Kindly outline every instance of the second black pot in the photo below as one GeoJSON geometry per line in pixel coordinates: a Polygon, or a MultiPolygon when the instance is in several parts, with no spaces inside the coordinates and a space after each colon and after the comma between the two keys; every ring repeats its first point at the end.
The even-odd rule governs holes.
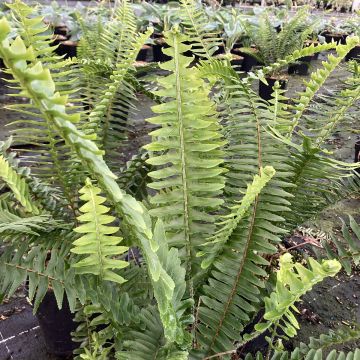
{"type": "Polygon", "coordinates": [[[305,56],[307,57],[303,57],[298,60],[299,61],[298,63],[289,65],[288,72],[290,74],[307,75],[310,65],[311,59],[312,61],[312,56],[305,56]]]}
{"type": "Polygon", "coordinates": [[[287,84],[287,80],[281,80],[273,78],[266,78],[268,85],[267,85],[260,81],[259,84],[259,96],[263,99],[267,101],[271,99],[272,97],[273,89],[272,89],[275,84],[276,81],[279,81],[280,87],[282,89],[286,89],[287,84]]]}
{"type": "Polygon", "coordinates": [[[46,294],[38,309],[36,316],[39,322],[40,327],[43,333],[46,347],[48,352],[56,356],[65,357],[71,356],[74,350],[78,345],[72,341],[71,334],[76,328],[77,324],[73,320],[73,315],[70,310],[66,296],[64,296],[63,307],[59,311],[53,291],[49,290],[46,294]]]}
{"type": "Polygon", "coordinates": [[[345,58],[345,61],[355,60],[360,61],[360,46],[357,46],[355,47],[349,51],[345,58]]]}

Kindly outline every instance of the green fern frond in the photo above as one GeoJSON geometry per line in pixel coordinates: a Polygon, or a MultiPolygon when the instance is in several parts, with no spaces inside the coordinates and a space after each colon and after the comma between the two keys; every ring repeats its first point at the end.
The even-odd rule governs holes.
{"type": "Polygon", "coordinates": [[[162,126],[150,134],[154,139],[152,143],[144,147],[151,152],[148,163],[160,169],[148,173],[155,181],[148,186],[158,191],[156,195],[150,201],[158,206],[151,210],[151,214],[160,218],[164,221],[169,237],[170,244],[183,248],[188,266],[188,276],[192,276],[196,273],[195,269],[190,270],[190,264],[195,264],[195,256],[200,244],[212,231],[215,218],[211,213],[217,209],[222,202],[219,196],[224,186],[223,169],[219,166],[223,161],[221,148],[224,144],[220,131],[220,127],[216,114],[215,105],[209,98],[210,89],[199,76],[196,69],[188,67],[192,60],[181,54],[191,47],[182,43],[187,39],[176,30],[166,32],[166,41],[171,46],[163,51],[173,59],[160,65],[162,69],[171,71],[170,75],[158,81],[163,88],[155,94],[167,97],[168,101],[160,105],[156,105],[151,109],[158,115],[148,120],[151,123],[162,126]]]}
{"type": "Polygon", "coordinates": [[[0,179],[4,181],[11,190],[16,198],[27,211],[34,214],[34,215],[38,215],[40,212],[38,208],[33,201],[30,196],[30,191],[25,179],[19,176],[16,171],[12,168],[4,157],[0,155],[0,179]]]}
{"type": "MultiPolygon", "coordinates": [[[[360,330],[358,324],[353,327],[344,327],[334,330],[330,330],[329,334],[321,334],[318,338],[310,337],[309,344],[302,343],[291,352],[285,351],[275,350],[274,354],[268,359],[272,360],[339,360],[347,359],[356,360],[360,354],[359,349],[355,349],[347,354],[341,351],[330,350],[331,348],[340,345],[342,345],[356,341],[360,338],[360,330]],[[323,356],[323,352],[328,353],[328,355],[323,356]]],[[[263,360],[262,354],[258,353],[255,360],[263,360]]],[[[245,358],[245,360],[252,360],[255,358],[249,354],[245,358]]]]}
{"type": "Polygon", "coordinates": [[[314,97],[317,92],[322,86],[326,80],[336,68],[339,64],[345,57],[348,52],[360,42],[360,38],[355,36],[351,36],[347,38],[347,45],[339,45],[335,48],[336,50],[337,56],[329,55],[327,62],[323,62],[323,68],[316,71],[311,74],[311,78],[309,81],[305,81],[306,88],[305,92],[299,94],[296,104],[293,108],[294,114],[292,120],[292,127],[289,133],[291,135],[293,131],[298,124],[300,119],[314,97]]]}
{"type": "Polygon", "coordinates": [[[166,342],[160,318],[155,308],[153,307],[143,308],[140,315],[141,320],[140,326],[136,329],[130,329],[125,335],[123,350],[116,353],[116,359],[121,360],[188,360],[188,352],[177,348],[170,344],[166,344],[166,342]]]}
{"type": "Polygon", "coordinates": [[[260,323],[255,326],[255,330],[259,332],[263,332],[267,329],[272,328],[272,332],[276,334],[278,327],[289,337],[296,336],[299,325],[292,311],[298,312],[295,303],[307,292],[311,290],[314,285],[320,282],[325,278],[330,276],[333,277],[340,271],[341,267],[340,263],[336,260],[326,260],[320,263],[311,258],[308,259],[311,269],[305,267],[299,263],[293,263],[291,255],[288,253],[281,256],[279,262],[280,268],[277,273],[277,279],[275,289],[269,296],[265,298],[265,309],[264,318],[265,322],[260,323]]]}
{"type": "Polygon", "coordinates": [[[199,350],[195,351],[196,355],[206,357],[232,349],[234,341],[238,341],[245,325],[260,306],[259,290],[265,286],[264,279],[267,275],[264,266],[268,265],[266,257],[276,252],[275,244],[281,242],[281,236],[287,232],[283,228],[284,218],[281,213],[289,210],[291,197],[289,190],[293,185],[286,180],[292,170],[287,163],[283,144],[274,141],[265,129],[272,120],[272,115],[267,106],[250,88],[241,81],[233,78],[233,84],[227,87],[228,97],[225,110],[226,118],[225,135],[228,141],[226,148],[227,157],[225,163],[227,169],[225,193],[230,206],[241,199],[241,193],[245,193],[247,186],[262,167],[273,166],[277,173],[257,197],[246,214],[239,222],[229,239],[209,270],[209,278],[202,289],[201,304],[199,310],[199,323],[197,327],[196,340],[199,345],[199,350]]]}
{"type": "Polygon", "coordinates": [[[340,126],[347,126],[351,127],[351,121],[356,118],[359,111],[358,104],[360,97],[360,80],[359,71],[350,67],[351,75],[342,82],[340,88],[330,91],[318,96],[308,109],[311,110],[304,115],[299,127],[304,133],[313,138],[313,142],[317,147],[322,148],[325,143],[327,150],[328,148],[327,140],[338,130],[340,126]]]}
{"type": "Polygon", "coordinates": [[[196,56],[210,60],[212,56],[217,49],[221,42],[216,33],[211,33],[206,29],[209,19],[204,10],[203,5],[194,0],[181,0],[181,10],[182,25],[184,29],[184,32],[192,42],[191,46],[191,50],[196,56]]]}
{"type": "Polygon", "coordinates": [[[120,169],[120,173],[118,181],[120,187],[140,201],[147,199],[148,195],[147,185],[150,181],[148,174],[152,169],[152,166],[146,162],[149,157],[148,151],[140,151],[140,152],[132,157],[127,163],[125,167],[120,169]]]}
{"type": "Polygon", "coordinates": [[[23,241],[21,246],[15,245],[11,245],[6,247],[0,257],[0,287],[1,296],[10,297],[27,279],[29,288],[28,297],[33,301],[35,313],[50,286],[53,289],[57,302],[59,308],[61,308],[65,291],[70,305],[70,309],[74,310],[77,298],[84,302],[83,286],[79,278],[75,274],[74,270],[69,267],[69,260],[65,260],[65,254],[68,254],[71,243],[69,236],[65,232],[57,231],[46,235],[42,234],[42,239],[47,241],[42,245],[30,246],[32,240],[23,241]]]}
{"type": "MultiPolygon", "coordinates": [[[[271,360],[357,360],[360,355],[360,349],[358,348],[353,351],[347,353],[340,351],[332,350],[327,356],[323,354],[322,350],[311,350],[305,355],[300,354],[298,350],[294,350],[292,353],[282,352],[275,352],[275,354],[268,359],[271,360]]],[[[245,360],[266,360],[260,352],[254,357],[249,353],[245,358],[245,360]]]]}
{"type": "Polygon", "coordinates": [[[274,168],[268,166],[260,170],[260,175],[255,175],[252,183],[248,185],[245,193],[241,200],[234,205],[230,207],[228,214],[220,217],[224,220],[216,224],[218,225],[218,230],[208,239],[209,241],[203,245],[204,250],[198,253],[197,256],[203,256],[207,257],[201,263],[202,268],[207,268],[216,260],[217,256],[236,228],[239,222],[245,215],[249,208],[256,199],[262,190],[275,174],[274,168]]]}
{"type": "Polygon", "coordinates": [[[80,199],[87,202],[79,209],[83,214],[78,217],[78,221],[84,224],[77,227],[73,231],[83,235],[78,239],[74,241],[74,247],[70,250],[76,254],[84,254],[88,256],[73,265],[79,274],[86,273],[90,273],[99,276],[101,280],[106,280],[122,283],[126,280],[112,269],[121,269],[129,265],[127,262],[119,259],[113,259],[113,257],[121,255],[129,249],[126,247],[117,245],[122,241],[122,237],[113,235],[119,231],[118,227],[108,225],[114,222],[115,217],[106,214],[111,210],[102,204],[107,200],[100,195],[101,189],[93,185],[89,179],[87,179],[84,187],[79,191],[81,195],[80,199]]]}
{"type": "Polygon", "coordinates": [[[294,228],[317,214],[325,208],[339,200],[352,190],[347,188],[347,182],[343,180],[353,176],[352,171],[358,166],[355,164],[350,164],[334,160],[321,153],[317,146],[313,144],[311,138],[303,136],[303,142],[302,146],[292,146],[290,152],[293,160],[291,163],[292,169],[292,173],[288,180],[293,186],[289,192],[292,194],[293,198],[291,207],[292,211],[285,216],[289,227],[294,228]]]}
{"type": "Polygon", "coordinates": [[[335,234],[331,234],[330,241],[325,239],[321,241],[321,243],[326,252],[326,256],[330,259],[335,259],[339,261],[349,275],[352,271],[352,264],[357,265],[360,263],[360,227],[353,217],[349,214],[349,224],[347,225],[345,221],[341,217],[342,225],[342,239],[338,239],[338,238],[335,234]]]}
{"type": "Polygon", "coordinates": [[[16,234],[25,234],[39,236],[38,231],[46,231],[49,227],[57,225],[56,221],[53,221],[49,215],[45,215],[26,217],[20,217],[14,214],[7,211],[1,210],[0,213],[0,234],[2,234],[2,240],[6,241],[7,238],[12,239],[10,238],[16,234]]]}
{"type": "Polygon", "coordinates": [[[117,134],[123,134],[125,126],[124,119],[126,120],[131,107],[131,103],[134,97],[134,91],[132,86],[126,79],[136,58],[137,54],[152,32],[149,29],[145,34],[137,35],[125,50],[120,62],[116,63],[115,68],[109,78],[104,85],[106,86],[95,105],[94,109],[90,112],[89,117],[88,131],[97,134],[97,140],[99,144],[106,152],[110,152],[115,146],[119,147],[118,139],[110,139],[117,134]]]}

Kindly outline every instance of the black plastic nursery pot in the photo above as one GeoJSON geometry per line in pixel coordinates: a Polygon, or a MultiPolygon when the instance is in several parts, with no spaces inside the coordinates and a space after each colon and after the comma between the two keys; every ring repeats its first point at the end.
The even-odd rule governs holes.
{"type": "Polygon", "coordinates": [[[333,41],[337,43],[344,44],[346,44],[346,40],[347,36],[346,34],[334,34],[327,32],[321,34],[325,37],[325,41],[326,43],[330,43],[333,41]]]}
{"type": "Polygon", "coordinates": [[[139,52],[137,56],[136,61],[147,61],[148,53],[151,48],[149,45],[143,45],[139,52]]]}
{"type": "Polygon", "coordinates": [[[271,99],[272,97],[273,89],[272,89],[275,84],[276,81],[279,81],[280,87],[282,89],[286,89],[287,84],[287,80],[286,79],[266,78],[268,85],[267,85],[260,81],[259,84],[259,96],[263,99],[267,101],[271,99]]]}
{"type": "Polygon", "coordinates": [[[248,54],[242,53],[241,51],[237,53],[243,58],[243,59],[241,67],[241,71],[246,72],[252,71],[251,70],[252,68],[258,64],[257,59],[252,56],[248,54]]]}
{"type": "Polygon", "coordinates": [[[158,39],[156,45],[155,43],[152,47],[153,51],[153,61],[156,62],[162,62],[167,61],[171,59],[172,58],[165,54],[164,54],[162,50],[167,47],[168,47],[163,40],[164,39],[158,39]]]}
{"type": "Polygon", "coordinates": [[[305,56],[307,57],[303,57],[298,60],[298,63],[289,65],[288,72],[288,74],[294,74],[303,75],[307,75],[309,71],[308,72],[312,58],[312,56],[305,56]]]}
{"type": "MultiPolygon", "coordinates": [[[[358,140],[357,142],[356,140],[355,147],[355,153],[354,162],[360,162],[360,140],[358,140]]],[[[360,172],[360,169],[359,170],[360,172]]]]}
{"type": "Polygon", "coordinates": [[[360,46],[357,46],[355,47],[349,51],[345,58],[345,61],[355,60],[360,61],[360,46]]]}
{"type": "Polygon", "coordinates": [[[56,356],[63,357],[71,356],[73,351],[78,345],[71,340],[71,332],[75,330],[77,325],[73,320],[73,315],[70,310],[66,295],[64,298],[62,309],[58,309],[55,296],[52,290],[49,289],[40,305],[36,314],[41,329],[43,333],[46,347],[48,352],[56,356]]]}
{"type": "Polygon", "coordinates": [[[59,35],[68,36],[68,28],[65,26],[55,26],[53,31],[55,35],[59,35]]]}
{"type": "Polygon", "coordinates": [[[65,59],[69,58],[76,57],[77,53],[77,49],[78,43],[73,41],[68,40],[66,41],[61,41],[58,47],[55,51],[58,55],[63,56],[63,54],[65,59]]]}

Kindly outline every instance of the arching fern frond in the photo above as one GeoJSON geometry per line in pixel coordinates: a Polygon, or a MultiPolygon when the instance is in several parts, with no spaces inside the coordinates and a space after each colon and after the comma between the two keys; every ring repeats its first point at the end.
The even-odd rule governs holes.
{"type": "Polygon", "coordinates": [[[53,289],[57,302],[59,308],[61,308],[65,291],[69,302],[70,309],[74,310],[77,298],[84,302],[84,296],[83,286],[79,278],[75,274],[74,270],[69,267],[70,259],[66,260],[64,255],[68,254],[71,244],[70,237],[61,232],[52,232],[46,235],[43,232],[42,237],[48,239],[47,243],[31,246],[31,238],[22,242],[22,246],[14,245],[7,246],[0,258],[0,285],[1,297],[11,297],[17,288],[27,280],[29,289],[28,296],[33,301],[35,313],[49,288],[53,289]],[[61,239],[61,242],[57,241],[53,239],[61,239]]]}
{"type": "Polygon", "coordinates": [[[52,221],[50,215],[45,215],[25,217],[20,217],[14,214],[0,208],[0,233],[3,241],[11,240],[14,235],[25,234],[39,236],[38,230],[45,231],[49,225],[52,226],[56,225],[56,222],[52,221]]]}

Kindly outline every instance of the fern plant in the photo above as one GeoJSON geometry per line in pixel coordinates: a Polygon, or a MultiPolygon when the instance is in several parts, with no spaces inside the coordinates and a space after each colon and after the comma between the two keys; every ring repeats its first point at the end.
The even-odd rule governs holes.
{"type": "Polygon", "coordinates": [[[305,40],[312,34],[315,24],[310,24],[307,20],[309,15],[307,7],[304,7],[295,14],[296,15],[284,23],[278,33],[276,29],[273,25],[269,12],[266,12],[259,17],[259,25],[253,25],[247,22],[243,22],[246,35],[250,38],[251,43],[255,45],[255,50],[250,48],[241,48],[242,51],[257,59],[259,63],[265,66],[270,66],[280,60],[283,59],[292,54],[297,50],[301,50],[305,44],[305,40]]]}
{"type": "MultiPolygon", "coordinates": [[[[80,345],[76,352],[77,359],[96,359],[115,357],[119,359],[229,359],[237,349],[268,329],[272,329],[267,358],[295,358],[301,353],[288,354],[277,345],[283,335],[275,330],[279,328],[292,337],[298,324],[294,314],[296,301],[326,276],[334,276],[341,268],[335,252],[330,260],[309,260],[310,268],[292,262],[288,254],[281,258],[277,281],[274,287],[268,276],[278,264],[272,261],[284,236],[321,211],[349,194],[349,182],[357,186],[354,170],[359,165],[340,162],[331,157],[325,146],[326,139],[346,118],[347,113],[358,99],[360,85],[355,70],[344,83],[336,104],[340,106],[329,128],[320,130],[312,125],[317,116],[317,93],[348,52],[360,42],[358,37],[350,37],[344,45],[330,44],[335,51],[306,85],[306,89],[287,105],[282,102],[287,95],[275,86],[275,96],[270,104],[260,99],[252,90],[250,82],[315,48],[300,50],[281,59],[244,79],[240,78],[228,62],[209,58],[216,45],[203,30],[203,14],[190,12],[198,6],[189,0],[182,3],[182,16],[187,19],[184,29],[175,26],[164,34],[168,47],[163,51],[171,59],[161,65],[164,75],[159,77],[159,89],[154,94],[160,103],[153,107],[154,116],[147,121],[158,126],[150,133],[151,139],[132,164],[114,174],[114,159],[108,140],[116,131],[114,114],[122,111],[133,94],[134,75],[132,65],[138,51],[152,32],[137,33],[129,4],[124,0],[114,12],[111,22],[105,25],[102,40],[96,51],[88,49],[90,32],[83,37],[78,59],[72,59],[70,72],[59,70],[49,42],[40,42],[38,38],[44,29],[38,17],[31,21],[30,9],[18,1],[11,7],[20,30],[13,29],[5,18],[0,19],[0,54],[12,79],[12,87],[29,101],[13,108],[30,116],[31,129],[46,128],[46,161],[40,162],[38,168],[28,167],[28,157],[11,153],[8,143],[0,145],[0,230],[3,234],[0,276],[2,297],[10,296],[23,281],[28,280],[30,297],[36,310],[48,289],[52,289],[60,308],[65,294],[80,324],[75,336],[80,345]],[[254,331],[246,336],[242,332],[260,310],[265,309],[264,321],[254,324],[254,331]],[[192,59],[184,56],[193,47],[203,59],[195,66],[190,66],[192,59]],[[100,84],[92,84],[88,76],[94,72],[100,84]],[[83,84],[70,92],[68,87],[73,81],[83,84]],[[147,192],[143,186],[146,176],[152,179],[147,192]],[[28,38],[23,34],[38,34],[28,38]]],[[[321,356],[321,348],[312,348],[313,340],[304,356],[321,356]]],[[[358,349],[348,356],[358,356],[358,349]]]]}

